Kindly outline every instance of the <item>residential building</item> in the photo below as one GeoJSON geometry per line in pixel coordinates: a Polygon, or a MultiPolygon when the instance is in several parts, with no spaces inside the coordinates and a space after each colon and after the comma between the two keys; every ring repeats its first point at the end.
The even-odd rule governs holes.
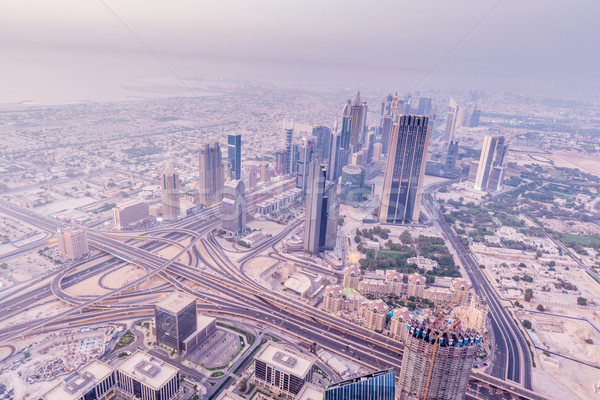
{"type": "Polygon", "coordinates": [[[358,289],[358,283],[360,279],[361,275],[360,269],[356,266],[352,265],[347,267],[344,272],[343,283],[343,288],[358,289]]]}
{"type": "Polygon", "coordinates": [[[402,295],[403,283],[403,275],[397,271],[389,270],[386,274],[386,283],[388,287],[388,295],[393,296],[399,297],[402,295]]]}
{"type": "Polygon", "coordinates": [[[425,277],[416,273],[412,273],[414,274],[409,275],[408,279],[407,288],[407,297],[409,298],[411,297],[422,298],[424,290],[426,283],[425,277]]]}
{"type": "Polygon", "coordinates": [[[364,319],[365,323],[365,328],[381,332],[385,327],[388,308],[387,304],[381,299],[372,300],[367,303],[363,305],[361,314],[364,319]]]}
{"type": "Polygon", "coordinates": [[[339,285],[330,285],[325,288],[325,293],[323,299],[323,310],[330,313],[335,314],[339,313],[342,309],[344,291],[339,285]]]}
{"type": "Polygon", "coordinates": [[[414,318],[414,314],[405,307],[402,307],[394,309],[391,320],[390,329],[390,333],[393,338],[401,342],[405,341],[408,335],[407,324],[410,324],[414,318]]]}

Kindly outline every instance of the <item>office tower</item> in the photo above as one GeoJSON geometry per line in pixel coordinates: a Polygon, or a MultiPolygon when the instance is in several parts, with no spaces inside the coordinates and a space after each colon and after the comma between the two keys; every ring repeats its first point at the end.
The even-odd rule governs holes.
{"type": "Polygon", "coordinates": [[[330,148],[332,137],[331,130],[327,127],[320,125],[315,125],[313,128],[312,134],[316,139],[316,154],[318,154],[322,160],[328,160],[330,155],[330,148]]]}
{"type": "Polygon", "coordinates": [[[493,190],[497,190],[501,184],[503,172],[502,166],[505,154],[507,150],[507,146],[505,146],[505,140],[503,136],[498,136],[486,135],[483,144],[476,177],[475,178],[474,188],[477,190],[484,190],[488,189],[493,190]],[[490,177],[493,177],[492,181],[493,185],[490,185],[490,177]]]}
{"type": "Polygon", "coordinates": [[[389,146],[391,138],[391,134],[393,126],[392,121],[392,115],[387,115],[383,117],[381,129],[381,135],[382,153],[387,155],[389,151],[389,146]]]}
{"type": "Polygon", "coordinates": [[[372,131],[367,133],[366,138],[365,148],[367,152],[366,157],[366,162],[368,163],[372,163],[373,159],[373,155],[375,140],[375,132],[372,131]]]}
{"type": "Polygon", "coordinates": [[[306,199],[305,225],[304,230],[304,248],[305,252],[315,255],[326,249],[331,249],[335,247],[335,238],[337,230],[337,220],[339,213],[339,200],[337,196],[337,185],[331,185],[326,188],[326,171],[320,162],[319,158],[315,155],[309,165],[309,171],[307,180],[306,199]]]}
{"type": "Polygon", "coordinates": [[[420,115],[428,115],[432,108],[432,99],[430,98],[424,98],[424,97],[419,99],[417,114],[420,115]]]}
{"type": "Polygon", "coordinates": [[[243,232],[246,225],[246,213],[245,190],[245,184],[240,180],[229,180],[224,184],[223,197],[221,211],[222,229],[235,235],[243,232]]]}
{"type": "Polygon", "coordinates": [[[465,122],[467,117],[467,111],[466,107],[458,107],[458,112],[457,110],[456,117],[455,128],[459,128],[460,127],[465,126],[465,122]]]}
{"type": "Polygon", "coordinates": [[[87,237],[85,230],[78,228],[57,228],[57,234],[58,249],[61,255],[65,256],[71,259],[78,259],[89,252],[87,237]]]}
{"type": "Polygon", "coordinates": [[[298,147],[298,151],[299,155],[297,163],[296,173],[297,177],[296,182],[296,187],[302,189],[305,193],[307,184],[306,182],[308,175],[310,162],[312,158],[315,153],[315,145],[314,141],[310,140],[303,136],[302,141],[302,145],[298,147]]]}
{"type": "Polygon", "coordinates": [[[473,330],[462,330],[455,321],[447,320],[437,324],[427,319],[423,323],[413,320],[407,323],[408,334],[406,338],[398,387],[400,392],[400,399],[406,400],[415,398],[422,399],[464,399],[474,357],[477,355],[477,349],[481,340],[480,334],[473,330]],[[443,333],[447,326],[447,332],[443,333]],[[439,336],[435,344],[437,334],[439,336]]]}
{"type": "Polygon", "coordinates": [[[257,179],[258,169],[256,165],[246,165],[245,170],[247,174],[247,179],[245,183],[246,187],[250,190],[254,189],[257,185],[257,179]]]}
{"type": "Polygon", "coordinates": [[[475,109],[474,109],[470,117],[470,120],[468,126],[471,127],[477,127],[479,124],[479,122],[481,114],[481,110],[475,109]]]}
{"type": "Polygon", "coordinates": [[[179,192],[179,179],[178,175],[174,170],[170,161],[166,165],[161,177],[162,208],[163,218],[168,221],[176,220],[181,215],[179,192]]]}
{"type": "Polygon", "coordinates": [[[325,390],[324,400],[361,400],[365,399],[382,400],[395,400],[395,374],[393,368],[378,371],[336,383],[326,387],[325,390]]]}
{"type": "Polygon", "coordinates": [[[342,170],[342,174],[340,196],[340,201],[344,204],[355,204],[362,201],[365,190],[365,169],[358,165],[347,165],[342,170]]]}
{"type": "Polygon", "coordinates": [[[335,181],[339,178],[340,164],[340,151],[344,151],[341,145],[341,135],[337,133],[332,135],[330,145],[328,161],[327,179],[331,181],[335,181]]]}
{"type": "Polygon", "coordinates": [[[241,134],[234,135],[230,134],[228,137],[228,177],[232,179],[237,180],[241,179],[241,134]]]}
{"type": "Polygon", "coordinates": [[[285,150],[280,150],[276,152],[275,174],[279,176],[285,175],[286,173],[288,162],[287,160],[288,154],[285,150]]]}
{"type": "Polygon", "coordinates": [[[268,162],[261,162],[260,167],[260,178],[261,182],[268,183],[270,182],[271,176],[271,164],[268,162]]]}
{"type": "Polygon", "coordinates": [[[216,142],[210,145],[207,143],[201,146],[199,158],[199,177],[200,175],[199,185],[200,203],[205,207],[209,207],[214,204],[220,202],[222,194],[224,178],[224,172],[220,147],[219,143],[216,142]]]}
{"type": "Polygon", "coordinates": [[[400,99],[399,101],[397,91],[394,96],[390,105],[390,114],[392,118],[392,122],[394,122],[396,118],[400,113],[401,115],[400,108],[400,99]]]}
{"type": "Polygon", "coordinates": [[[348,150],[350,147],[350,138],[352,122],[352,104],[351,99],[348,99],[343,109],[341,136],[341,148],[348,150]]]}
{"type": "Polygon", "coordinates": [[[373,157],[372,159],[374,162],[379,161],[379,160],[382,156],[382,144],[380,143],[375,143],[373,146],[373,157]]]}
{"type": "Polygon", "coordinates": [[[288,128],[284,119],[285,141],[285,151],[287,155],[287,163],[285,171],[285,175],[290,175],[293,173],[294,165],[293,148],[293,121],[292,126],[288,128]]]}
{"type": "Polygon", "coordinates": [[[174,292],[155,303],[155,316],[156,338],[158,343],[178,352],[184,351],[184,341],[193,333],[197,330],[196,298],[179,292],[174,292]]]}
{"type": "Polygon", "coordinates": [[[254,379],[254,384],[268,390],[272,394],[281,398],[292,399],[299,393],[305,384],[312,382],[312,375],[314,359],[308,357],[277,344],[269,343],[254,357],[255,368],[254,379]]]}
{"type": "Polygon", "coordinates": [[[387,162],[379,214],[380,222],[397,223],[418,222],[421,202],[427,150],[429,139],[428,118],[422,116],[402,115],[394,126],[390,148],[390,152],[387,162]]]}
{"type": "Polygon", "coordinates": [[[456,122],[458,109],[458,105],[455,100],[451,97],[449,105],[447,124],[445,132],[445,142],[449,143],[449,142],[453,140],[454,136],[454,131],[456,126],[456,122]]]}
{"type": "Polygon", "coordinates": [[[155,400],[157,399],[168,400],[176,399],[180,390],[180,382],[179,369],[172,365],[166,362],[140,350],[136,350],[133,354],[128,357],[116,368],[115,379],[121,392],[117,398],[132,398],[143,400],[155,400]]]}
{"type": "Polygon", "coordinates": [[[146,202],[136,199],[128,199],[119,203],[113,210],[113,223],[115,228],[119,230],[123,228],[143,220],[149,217],[149,207],[146,202]]]}
{"type": "Polygon", "coordinates": [[[412,98],[410,94],[407,94],[404,99],[404,114],[410,114],[411,112],[411,102],[412,98]]]}
{"type": "Polygon", "coordinates": [[[367,106],[366,102],[362,102],[360,98],[360,92],[357,92],[356,97],[351,109],[351,117],[350,132],[349,143],[350,147],[354,149],[358,149],[358,147],[363,141],[363,136],[365,128],[367,111],[367,106]]]}
{"type": "Polygon", "coordinates": [[[444,172],[449,173],[453,172],[455,168],[458,155],[458,141],[451,141],[448,146],[447,154],[446,159],[444,166],[444,172]]]}
{"type": "Polygon", "coordinates": [[[385,115],[389,115],[391,111],[391,103],[393,99],[393,95],[389,94],[383,98],[382,103],[381,112],[381,116],[384,117],[385,115]]]}

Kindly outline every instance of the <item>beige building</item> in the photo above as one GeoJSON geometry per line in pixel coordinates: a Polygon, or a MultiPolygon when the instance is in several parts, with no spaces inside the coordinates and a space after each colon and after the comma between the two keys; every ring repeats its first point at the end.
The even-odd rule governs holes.
{"type": "Polygon", "coordinates": [[[333,286],[327,286],[325,289],[325,293],[323,301],[323,310],[330,313],[335,314],[339,313],[342,309],[343,301],[343,290],[338,284],[333,286]]]}
{"type": "Polygon", "coordinates": [[[358,283],[360,279],[361,273],[359,268],[355,266],[350,266],[346,268],[344,273],[343,284],[343,288],[358,289],[358,283]]]}
{"type": "Polygon", "coordinates": [[[382,300],[372,300],[368,302],[363,304],[362,309],[362,316],[364,319],[364,324],[365,328],[377,331],[382,331],[385,327],[388,308],[387,304],[382,300]]]}
{"type": "Polygon", "coordinates": [[[420,256],[416,256],[418,257],[412,257],[407,259],[407,265],[415,264],[419,269],[424,269],[425,271],[429,271],[434,269],[438,267],[438,263],[435,260],[427,258],[420,256]]]}
{"type": "Polygon", "coordinates": [[[282,279],[285,281],[289,279],[291,275],[295,272],[296,268],[295,269],[295,264],[288,262],[287,261],[282,268],[282,279]]]}
{"type": "Polygon", "coordinates": [[[198,189],[200,200],[200,204],[205,207],[209,207],[214,204],[221,202],[222,198],[225,173],[224,167],[222,161],[222,156],[219,143],[217,142],[209,145],[208,143],[201,146],[199,157],[199,185],[198,189]]]}
{"type": "Polygon", "coordinates": [[[450,291],[455,294],[455,296],[464,291],[464,292],[457,301],[458,304],[467,305],[469,301],[469,294],[468,289],[472,286],[462,279],[458,278],[454,278],[451,282],[450,291]]]}
{"type": "Polygon", "coordinates": [[[416,273],[412,273],[414,274],[409,275],[408,279],[407,288],[407,297],[415,297],[419,298],[423,297],[423,293],[425,288],[426,282],[425,277],[416,273]]]}
{"type": "Polygon", "coordinates": [[[89,252],[87,237],[85,230],[78,228],[58,228],[57,233],[58,249],[61,254],[71,259],[78,259],[89,252]]]}
{"type": "Polygon", "coordinates": [[[389,270],[386,274],[386,282],[388,289],[388,293],[390,296],[394,296],[398,297],[401,296],[403,287],[403,275],[399,272],[389,270]]]}
{"type": "Polygon", "coordinates": [[[168,162],[161,176],[162,209],[163,218],[168,221],[173,221],[180,217],[181,211],[179,193],[179,177],[173,168],[171,162],[168,162]]]}
{"type": "Polygon", "coordinates": [[[382,297],[388,295],[388,286],[384,280],[378,279],[366,278],[358,282],[357,290],[364,296],[377,297],[382,297]]]}
{"type": "Polygon", "coordinates": [[[455,295],[449,288],[433,287],[428,287],[423,292],[423,298],[428,300],[432,302],[439,307],[443,307],[451,303],[455,295]]]}
{"type": "Polygon", "coordinates": [[[408,337],[407,323],[410,323],[414,318],[414,314],[405,307],[396,308],[393,312],[393,315],[391,319],[390,333],[393,338],[401,342],[405,342],[407,335],[408,337]]]}
{"type": "Polygon", "coordinates": [[[118,204],[113,210],[113,223],[115,228],[120,230],[125,227],[143,220],[149,217],[149,207],[146,202],[136,199],[128,199],[118,204]]]}

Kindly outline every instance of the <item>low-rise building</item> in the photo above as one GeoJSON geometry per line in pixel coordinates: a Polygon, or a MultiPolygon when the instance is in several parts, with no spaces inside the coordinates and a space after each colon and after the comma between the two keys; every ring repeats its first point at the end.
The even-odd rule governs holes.
{"type": "Polygon", "coordinates": [[[83,256],[89,252],[87,236],[85,230],[78,228],[58,228],[57,233],[58,249],[61,254],[71,259],[77,259],[83,256]]]}
{"type": "Polygon", "coordinates": [[[344,273],[343,282],[343,287],[346,288],[357,289],[361,274],[359,268],[353,265],[348,267],[347,267],[344,273]]]}
{"type": "Polygon", "coordinates": [[[141,221],[149,217],[150,216],[148,203],[137,199],[128,199],[118,204],[113,210],[113,224],[116,229],[121,229],[141,221]]]}
{"type": "Polygon", "coordinates": [[[407,325],[414,317],[413,313],[405,307],[395,308],[391,320],[390,333],[393,338],[403,343],[408,334],[407,325]]]}
{"type": "Polygon", "coordinates": [[[325,288],[325,292],[323,300],[323,310],[330,313],[335,314],[339,313],[342,309],[343,299],[344,293],[342,288],[338,285],[334,285],[332,286],[328,286],[325,288]]]}
{"type": "Polygon", "coordinates": [[[382,300],[372,300],[362,305],[362,316],[364,319],[364,324],[365,328],[377,331],[382,331],[385,327],[388,308],[387,304],[382,300]]]}
{"type": "Polygon", "coordinates": [[[408,298],[413,297],[419,298],[423,297],[423,293],[425,288],[426,282],[425,277],[416,273],[412,273],[414,274],[409,275],[408,279],[407,288],[407,294],[408,298]]]}
{"type": "Polygon", "coordinates": [[[119,389],[125,393],[137,399],[146,400],[154,400],[158,399],[165,400],[173,399],[179,391],[179,369],[138,349],[116,368],[117,381],[119,389]]]}
{"type": "Polygon", "coordinates": [[[402,295],[403,283],[403,276],[400,272],[389,270],[386,274],[386,282],[388,289],[388,293],[390,296],[394,296],[398,297],[402,295]]]}
{"type": "Polygon", "coordinates": [[[438,267],[438,264],[436,260],[431,259],[420,256],[416,256],[418,257],[412,257],[407,259],[407,265],[409,265],[413,264],[417,266],[417,268],[422,269],[426,271],[429,271],[434,269],[438,267]]]}
{"type": "Polygon", "coordinates": [[[358,291],[365,296],[376,297],[382,297],[388,295],[388,286],[386,282],[381,279],[366,278],[359,281],[357,288],[358,291]]]}
{"type": "Polygon", "coordinates": [[[112,368],[106,364],[98,360],[94,360],[82,368],[78,371],[73,372],[66,377],[63,382],[41,397],[45,400],[70,400],[93,399],[102,400],[111,393],[115,383],[115,377],[112,368]]]}

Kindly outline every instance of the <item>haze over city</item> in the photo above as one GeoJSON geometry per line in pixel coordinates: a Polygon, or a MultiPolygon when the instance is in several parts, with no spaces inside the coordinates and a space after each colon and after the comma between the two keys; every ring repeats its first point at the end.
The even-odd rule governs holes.
{"type": "Polygon", "coordinates": [[[279,1],[29,1],[0,5],[0,383],[0,400],[189,400],[358,400],[497,400],[600,399],[600,132],[597,1],[515,1],[511,0],[435,2],[279,1]]]}

